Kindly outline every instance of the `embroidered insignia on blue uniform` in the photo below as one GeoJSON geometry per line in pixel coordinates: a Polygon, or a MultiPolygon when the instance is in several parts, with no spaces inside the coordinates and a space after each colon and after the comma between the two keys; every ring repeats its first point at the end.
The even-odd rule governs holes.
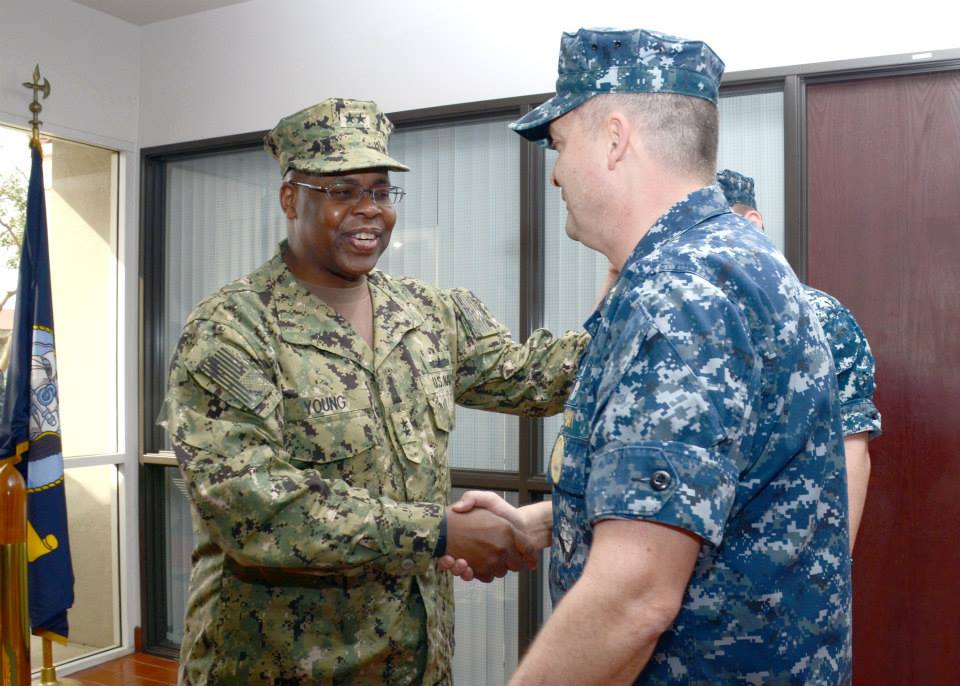
{"type": "Polygon", "coordinates": [[[559,433],[552,451],[549,465],[551,481],[555,484],[559,479],[561,474],[564,451],[564,438],[562,433],[559,433]]]}

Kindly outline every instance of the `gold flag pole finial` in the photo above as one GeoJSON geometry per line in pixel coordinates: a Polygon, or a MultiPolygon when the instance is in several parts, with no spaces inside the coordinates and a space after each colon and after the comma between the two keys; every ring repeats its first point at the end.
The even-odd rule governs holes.
{"type": "Polygon", "coordinates": [[[33,91],[33,102],[28,106],[32,114],[32,121],[31,119],[32,131],[31,144],[40,150],[39,126],[43,123],[39,119],[39,115],[42,110],[42,106],[39,100],[39,94],[43,92],[43,99],[47,98],[51,91],[50,82],[44,77],[41,84],[39,65],[37,64],[34,69],[32,82],[23,82],[23,86],[33,91]]]}

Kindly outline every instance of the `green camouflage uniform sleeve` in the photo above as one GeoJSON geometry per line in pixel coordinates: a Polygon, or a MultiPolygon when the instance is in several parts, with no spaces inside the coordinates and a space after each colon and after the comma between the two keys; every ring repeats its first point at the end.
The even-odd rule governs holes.
{"type": "Polygon", "coordinates": [[[498,322],[478,298],[464,288],[445,292],[453,303],[456,320],[457,341],[456,400],[458,404],[481,409],[531,416],[548,416],[560,411],[569,393],[579,358],[590,337],[585,331],[567,332],[557,338],[544,329],[538,329],[522,344],[515,342],[504,325],[498,322]]]}
{"type": "Polygon", "coordinates": [[[397,502],[348,485],[345,481],[320,478],[315,470],[294,468],[284,443],[281,392],[275,384],[273,362],[235,328],[203,318],[188,322],[173,361],[163,421],[171,436],[178,461],[197,513],[214,542],[237,563],[253,566],[307,569],[314,573],[348,573],[351,569],[373,564],[393,575],[423,573],[432,563],[443,512],[442,505],[426,502],[397,502]]]}

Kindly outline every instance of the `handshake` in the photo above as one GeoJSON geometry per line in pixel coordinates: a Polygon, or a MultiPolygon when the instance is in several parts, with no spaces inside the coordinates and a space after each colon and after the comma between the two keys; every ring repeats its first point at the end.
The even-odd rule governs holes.
{"type": "Polygon", "coordinates": [[[486,583],[503,576],[509,571],[536,569],[539,551],[551,545],[552,507],[551,502],[539,502],[519,508],[512,506],[495,493],[483,491],[468,491],[455,503],[447,508],[447,538],[446,553],[437,563],[438,568],[450,572],[466,581],[476,579],[486,583]]]}

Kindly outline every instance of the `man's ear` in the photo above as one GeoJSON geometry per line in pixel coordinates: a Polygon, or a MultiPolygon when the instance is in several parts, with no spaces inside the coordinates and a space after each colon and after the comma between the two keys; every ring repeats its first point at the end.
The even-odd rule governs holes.
{"type": "Polygon", "coordinates": [[[755,209],[751,208],[743,212],[743,216],[750,221],[755,224],[756,227],[761,230],[764,230],[763,221],[762,215],[755,209]]]}
{"type": "Polygon", "coordinates": [[[287,219],[295,219],[297,215],[295,203],[296,192],[293,186],[288,183],[282,183],[279,190],[279,199],[282,210],[287,219]]]}
{"type": "Polygon", "coordinates": [[[608,170],[613,170],[625,157],[632,133],[632,128],[627,118],[622,114],[615,111],[610,114],[607,120],[606,130],[609,146],[607,153],[607,160],[608,170]]]}

